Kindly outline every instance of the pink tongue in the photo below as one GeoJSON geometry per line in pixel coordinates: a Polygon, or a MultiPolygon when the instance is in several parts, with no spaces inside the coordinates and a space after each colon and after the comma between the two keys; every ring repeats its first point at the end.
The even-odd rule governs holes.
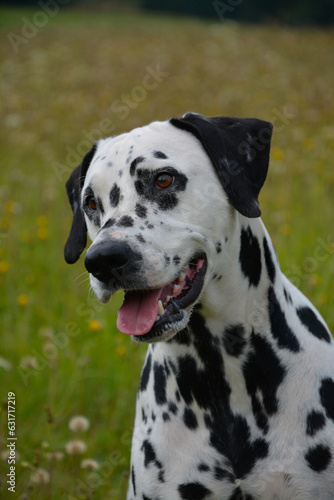
{"type": "Polygon", "coordinates": [[[162,289],[145,292],[138,292],[132,291],[126,292],[123,305],[121,307],[118,312],[117,327],[120,332],[125,334],[140,335],[147,333],[151,330],[158,316],[158,301],[161,295],[162,289]]]}

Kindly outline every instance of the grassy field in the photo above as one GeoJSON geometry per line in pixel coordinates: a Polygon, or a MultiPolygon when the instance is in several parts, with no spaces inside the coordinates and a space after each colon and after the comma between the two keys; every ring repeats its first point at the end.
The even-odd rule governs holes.
{"type": "Polygon", "coordinates": [[[318,30],[295,30],[273,26],[242,26],[221,22],[218,17],[215,23],[127,13],[84,13],[62,8],[51,15],[42,11],[2,10],[0,26],[1,151],[0,276],[1,349],[0,354],[0,398],[3,403],[0,414],[0,490],[5,498],[67,500],[116,500],[125,498],[137,385],[146,348],[133,344],[115,329],[115,314],[122,297],[118,295],[108,306],[101,306],[91,294],[82,259],[74,266],[65,265],[62,249],[71,224],[71,215],[64,188],[66,178],[95,139],[128,130],[156,119],[165,119],[192,110],[208,115],[256,116],[271,121],[275,124],[269,177],[261,196],[263,219],[271,234],[285,274],[314,302],[334,331],[333,286],[334,252],[333,200],[334,196],[334,67],[333,62],[334,32],[318,30]],[[16,394],[16,493],[8,493],[7,422],[6,402],[8,391],[16,394]],[[71,417],[82,415],[91,422],[88,430],[69,429],[71,417]]]}

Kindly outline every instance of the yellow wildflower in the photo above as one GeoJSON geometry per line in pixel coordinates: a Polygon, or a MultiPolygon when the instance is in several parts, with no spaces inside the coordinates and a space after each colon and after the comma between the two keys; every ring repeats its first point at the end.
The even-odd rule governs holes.
{"type": "Polygon", "coordinates": [[[305,149],[310,150],[314,149],[315,144],[313,139],[311,138],[305,138],[304,143],[304,145],[305,149]]]}
{"type": "Polygon", "coordinates": [[[89,321],[88,325],[90,329],[91,330],[95,332],[101,330],[102,330],[103,326],[101,322],[99,320],[95,319],[89,321]]]}
{"type": "Polygon", "coordinates": [[[280,231],[282,235],[287,236],[291,234],[292,229],[290,224],[286,223],[285,223],[280,226],[280,231]]]}
{"type": "Polygon", "coordinates": [[[37,235],[39,239],[44,240],[48,238],[49,236],[49,231],[47,227],[41,226],[40,226],[37,231],[37,235]]]}
{"type": "Polygon", "coordinates": [[[47,216],[43,215],[42,215],[37,218],[37,225],[40,227],[46,227],[48,224],[48,220],[47,216]]]}
{"type": "Polygon", "coordinates": [[[284,154],[281,148],[277,147],[273,147],[271,151],[271,155],[272,159],[279,161],[285,160],[284,159],[284,154]]]}
{"type": "Polygon", "coordinates": [[[10,224],[10,218],[8,216],[4,216],[1,220],[1,221],[0,225],[1,229],[6,230],[9,228],[10,224]]]}
{"type": "Polygon", "coordinates": [[[8,261],[0,261],[0,273],[3,274],[7,273],[9,269],[9,265],[8,261]]]}
{"type": "Polygon", "coordinates": [[[28,296],[25,294],[21,294],[17,297],[17,301],[20,306],[26,306],[28,304],[29,300],[28,296]]]}
{"type": "Polygon", "coordinates": [[[22,207],[20,203],[10,200],[5,205],[5,212],[9,214],[17,214],[21,211],[22,207]]]}
{"type": "Polygon", "coordinates": [[[117,345],[116,352],[118,356],[124,356],[126,354],[127,350],[125,346],[121,345],[119,345],[118,347],[117,345]]]}

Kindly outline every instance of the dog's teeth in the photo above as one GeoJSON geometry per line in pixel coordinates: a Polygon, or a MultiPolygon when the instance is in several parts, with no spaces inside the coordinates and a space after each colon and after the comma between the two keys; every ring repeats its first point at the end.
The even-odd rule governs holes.
{"type": "Polygon", "coordinates": [[[158,302],[158,306],[159,314],[162,315],[165,313],[164,306],[163,308],[162,302],[160,299],[158,302]]]}
{"type": "Polygon", "coordinates": [[[168,304],[169,300],[170,302],[171,296],[167,295],[166,300],[168,304]]]}
{"type": "Polygon", "coordinates": [[[181,286],[179,285],[174,285],[173,288],[173,293],[176,294],[181,288],[181,286]]]}
{"type": "Polygon", "coordinates": [[[185,279],[186,275],[184,272],[181,272],[180,276],[179,277],[179,281],[181,282],[185,279]]]}

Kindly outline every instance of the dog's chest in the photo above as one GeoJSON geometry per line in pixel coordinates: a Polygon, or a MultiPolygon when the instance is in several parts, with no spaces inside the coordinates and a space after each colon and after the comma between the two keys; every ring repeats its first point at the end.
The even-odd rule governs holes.
{"type": "MultiPolygon", "coordinates": [[[[133,473],[137,478],[137,483],[143,479],[146,488],[152,483],[167,498],[177,498],[183,488],[186,496],[194,488],[192,495],[211,492],[214,498],[230,497],[237,489],[250,482],[251,489],[258,487],[263,473],[264,459],[268,465],[269,457],[269,444],[256,427],[250,401],[238,406],[243,408],[243,413],[233,414],[229,400],[231,393],[240,391],[240,380],[235,381],[238,387],[233,388],[223,375],[221,371],[222,364],[220,359],[216,359],[216,366],[205,365],[188,346],[180,345],[179,355],[173,358],[162,354],[164,350],[157,346],[149,351],[142,374],[138,396],[132,455],[133,459],[133,473]]],[[[213,353],[208,359],[213,362],[213,353]]]]}
{"type": "MultiPolygon", "coordinates": [[[[172,357],[170,346],[159,344],[150,347],[143,369],[138,395],[132,454],[132,480],[137,491],[149,498],[200,498],[214,500],[228,499],[267,500],[307,500],[316,498],[321,489],[321,481],[317,484],[303,465],[302,458],[306,452],[305,429],[297,426],[293,416],[295,411],[291,402],[295,397],[285,401],[292,411],[278,412],[265,423],[254,411],[254,401],[259,401],[270,412],[274,406],[275,386],[271,396],[262,392],[264,386],[258,385],[252,396],[243,381],[245,372],[250,378],[255,364],[244,364],[238,376],[230,377],[233,369],[223,362],[213,341],[200,358],[198,351],[203,352],[203,345],[195,347],[183,339],[176,349],[174,344],[172,357]]],[[[284,394],[290,393],[290,381],[287,375],[284,394]]],[[[271,375],[280,371],[278,365],[272,367],[271,375]]],[[[328,500],[334,498],[328,491],[328,500]]],[[[262,416],[268,413],[263,409],[262,416]]],[[[245,358],[250,358],[246,351],[245,358]]]]}

